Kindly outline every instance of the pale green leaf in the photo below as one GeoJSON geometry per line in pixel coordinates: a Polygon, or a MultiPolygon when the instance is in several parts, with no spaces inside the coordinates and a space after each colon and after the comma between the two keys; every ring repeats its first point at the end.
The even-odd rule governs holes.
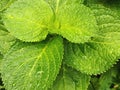
{"type": "Polygon", "coordinates": [[[91,37],[95,35],[97,31],[97,26],[95,18],[93,13],[90,9],[90,8],[87,7],[82,4],[74,3],[70,3],[72,4],[64,4],[57,8],[56,13],[57,11],[56,18],[55,26],[57,26],[56,29],[50,30],[50,32],[55,33],[57,33],[61,35],[68,40],[75,43],[83,43],[89,41],[91,37]]]}
{"type": "Polygon", "coordinates": [[[63,47],[62,38],[60,37],[55,37],[48,40],[44,41],[43,41],[39,43],[18,43],[10,49],[10,50],[5,57],[3,61],[2,70],[2,76],[4,84],[7,90],[47,90],[48,86],[49,88],[51,84],[52,84],[56,77],[59,71],[60,66],[62,61],[63,53],[63,47]]]}
{"type": "Polygon", "coordinates": [[[33,42],[40,41],[45,39],[48,33],[48,28],[47,28],[51,18],[53,14],[52,10],[51,9],[48,4],[49,3],[47,3],[43,0],[18,0],[14,2],[5,12],[3,18],[4,23],[8,30],[13,35],[17,38],[24,41],[29,42],[33,42]]]}
{"type": "Polygon", "coordinates": [[[3,55],[9,50],[11,46],[15,43],[16,39],[12,36],[11,35],[10,33],[6,31],[4,26],[0,24],[0,51],[2,55],[3,53],[3,55]]]}
{"type": "Polygon", "coordinates": [[[80,71],[89,74],[99,74],[106,71],[107,70],[115,64],[116,62],[120,57],[120,22],[112,11],[102,6],[98,5],[94,5],[94,6],[90,8],[94,11],[99,28],[99,34],[94,37],[93,37],[91,41],[86,43],[77,45],[77,44],[66,43],[65,53],[65,57],[66,63],[67,64],[80,71]]]}
{"type": "Polygon", "coordinates": [[[52,86],[50,90],[87,90],[87,89],[89,85],[90,80],[90,76],[89,76],[85,74],[83,74],[71,68],[67,67],[65,67],[63,66],[60,73],[59,74],[55,82],[54,83],[53,88],[52,86]]]}

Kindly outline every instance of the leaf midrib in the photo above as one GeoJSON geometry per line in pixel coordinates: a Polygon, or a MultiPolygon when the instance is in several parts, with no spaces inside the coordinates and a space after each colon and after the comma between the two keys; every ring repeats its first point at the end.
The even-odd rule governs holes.
{"type": "Polygon", "coordinates": [[[32,72],[33,72],[35,67],[37,63],[40,59],[42,56],[44,52],[45,54],[45,51],[48,46],[48,44],[45,45],[45,46],[35,61],[28,75],[29,75],[30,78],[32,74],[32,72]]]}

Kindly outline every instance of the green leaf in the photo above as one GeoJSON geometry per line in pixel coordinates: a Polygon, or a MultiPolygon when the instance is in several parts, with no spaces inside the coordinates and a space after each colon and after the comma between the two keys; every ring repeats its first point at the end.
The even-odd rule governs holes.
{"type": "Polygon", "coordinates": [[[111,90],[110,87],[113,83],[112,84],[114,75],[116,78],[116,74],[117,74],[115,69],[111,68],[113,69],[111,69],[103,74],[101,76],[99,80],[99,86],[97,90],[111,90]]]}
{"type": "Polygon", "coordinates": [[[104,6],[106,6],[106,7],[111,9],[113,11],[118,14],[120,20],[120,0],[111,0],[108,2],[104,2],[104,6]]]}
{"type": "Polygon", "coordinates": [[[67,67],[64,67],[63,65],[62,69],[57,78],[56,81],[55,80],[53,87],[49,90],[87,90],[88,86],[89,86],[90,76],[89,76],[85,74],[83,74],[71,68],[67,67]]]}
{"type": "MultiPolygon", "coordinates": [[[[3,57],[3,56],[4,55],[0,54],[0,72],[1,74],[1,67],[2,63],[1,65],[3,57]]],[[[1,76],[2,75],[0,75],[0,76],[1,76]]]]}
{"type": "Polygon", "coordinates": [[[62,61],[63,53],[63,47],[62,38],[60,37],[56,37],[49,39],[49,40],[38,43],[18,43],[14,46],[10,50],[5,57],[3,61],[2,70],[2,76],[4,84],[7,90],[43,90],[47,90],[53,82],[57,75],[59,71],[60,66],[62,61]]]}
{"type": "Polygon", "coordinates": [[[103,1],[102,2],[106,0],[90,0],[86,0],[85,3],[86,4],[88,5],[101,3],[101,1],[103,1]]]}
{"type": "Polygon", "coordinates": [[[58,28],[57,26],[56,29],[49,30],[51,31],[49,32],[56,33],[57,33],[61,35],[68,40],[75,43],[83,43],[89,41],[91,37],[95,35],[97,31],[97,26],[95,18],[93,13],[90,9],[90,8],[87,7],[82,4],[74,3],[70,3],[72,4],[64,4],[59,7],[58,8],[56,16],[56,20],[55,25],[56,27],[58,24],[58,28]]]}
{"type": "Polygon", "coordinates": [[[96,31],[97,31],[97,27],[95,18],[91,10],[87,7],[79,3],[83,3],[83,0],[78,1],[78,0],[71,1],[65,0],[67,1],[59,0],[39,0],[41,1],[35,0],[27,0],[23,1],[19,0],[13,3],[5,12],[3,18],[4,23],[7,28],[11,33],[13,35],[17,38],[23,41],[29,42],[33,42],[40,41],[45,39],[48,33],[48,31],[51,33],[56,33],[61,35],[67,39],[72,42],[78,43],[83,42],[90,40],[90,37],[95,35],[96,31]]]}
{"type": "Polygon", "coordinates": [[[11,34],[5,30],[4,26],[0,24],[0,50],[1,54],[3,54],[4,55],[10,48],[15,42],[17,40],[12,36],[11,35],[11,34]]]}
{"type": "Polygon", "coordinates": [[[0,0],[0,11],[2,11],[6,9],[15,1],[17,0],[0,0]]]}
{"type": "Polygon", "coordinates": [[[90,84],[88,88],[88,90],[98,90],[99,82],[99,77],[101,76],[91,76],[90,84]]]}
{"type": "Polygon", "coordinates": [[[55,10],[59,8],[57,7],[59,7],[63,4],[67,4],[76,3],[83,3],[85,1],[83,0],[45,0],[48,4],[49,2],[49,4],[54,11],[57,11],[55,10]]]}
{"type": "Polygon", "coordinates": [[[0,25],[3,24],[2,17],[2,13],[4,12],[0,12],[0,25]]]}
{"type": "Polygon", "coordinates": [[[2,11],[6,6],[9,1],[10,0],[0,0],[0,11],[2,11]]]}
{"type": "Polygon", "coordinates": [[[118,19],[116,19],[117,17],[116,18],[113,12],[108,9],[104,8],[103,6],[95,5],[91,8],[93,10],[96,16],[96,18],[99,28],[99,34],[94,37],[93,37],[91,41],[83,44],[76,44],[66,43],[65,50],[65,58],[66,64],[67,64],[80,71],[84,73],[91,74],[99,74],[104,72],[110,68],[111,67],[117,62],[120,57],[120,23],[118,19]]]}
{"type": "Polygon", "coordinates": [[[48,28],[47,28],[51,18],[53,14],[52,10],[49,6],[48,3],[47,3],[43,0],[18,0],[12,4],[5,12],[3,18],[4,23],[8,30],[13,35],[17,38],[24,41],[29,42],[33,42],[40,41],[45,39],[48,33],[48,28]]]}
{"type": "Polygon", "coordinates": [[[116,83],[114,83],[114,79],[117,78],[118,81],[117,73],[118,75],[118,71],[119,73],[117,66],[116,68],[117,65],[114,66],[116,67],[111,68],[111,69],[106,72],[102,74],[97,76],[93,76],[91,79],[91,84],[89,86],[88,90],[120,90],[118,89],[117,88],[118,88],[116,83]],[[116,89],[112,89],[115,88],[116,86],[116,88],[116,89]]]}

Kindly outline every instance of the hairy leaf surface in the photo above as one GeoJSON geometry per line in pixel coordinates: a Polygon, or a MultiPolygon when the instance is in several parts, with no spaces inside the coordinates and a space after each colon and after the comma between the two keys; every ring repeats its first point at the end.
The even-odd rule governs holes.
{"type": "Polygon", "coordinates": [[[85,74],[83,74],[71,68],[67,67],[65,67],[63,66],[61,71],[56,80],[56,82],[55,80],[53,87],[49,90],[87,90],[88,86],[89,86],[90,76],[89,76],[85,74]]]}
{"type": "Polygon", "coordinates": [[[40,41],[45,39],[48,33],[47,26],[48,28],[48,23],[49,23],[51,18],[53,14],[52,10],[51,9],[48,4],[49,3],[47,3],[43,0],[18,0],[12,4],[5,12],[3,17],[4,23],[7,28],[11,33],[13,35],[17,38],[24,41],[29,42],[33,42],[40,41]]]}
{"type": "Polygon", "coordinates": [[[58,73],[61,63],[63,55],[63,47],[62,38],[60,37],[56,37],[49,39],[49,40],[38,43],[18,43],[8,52],[3,61],[2,71],[2,75],[5,86],[7,90],[47,90],[48,87],[52,84],[58,73]]]}
{"type": "Polygon", "coordinates": [[[111,10],[105,8],[105,7],[98,5],[94,5],[94,6],[90,8],[94,11],[97,21],[99,28],[99,33],[95,37],[94,36],[90,42],[83,44],[78,44],[80,45],[68,43],[66,45],[65,52],[66,64],[67,64],[73,67],[82,72],[89,74],[98,74],[104,72],[109,69],[109,68],[113,66],[120,57],[120,25],[119,21],[115,15],[111,10]]]}

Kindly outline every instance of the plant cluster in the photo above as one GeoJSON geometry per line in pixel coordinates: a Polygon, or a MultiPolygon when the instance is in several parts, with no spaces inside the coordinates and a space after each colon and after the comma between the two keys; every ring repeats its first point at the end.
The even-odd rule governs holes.
{"type": "Polygon", "coordinates": [[[1,75],[0,82],[0,90],[54,90],[120,90],[120,61],[119,63],[120,55],[120,0],[0,0],[0,71],[1,75]]]}

